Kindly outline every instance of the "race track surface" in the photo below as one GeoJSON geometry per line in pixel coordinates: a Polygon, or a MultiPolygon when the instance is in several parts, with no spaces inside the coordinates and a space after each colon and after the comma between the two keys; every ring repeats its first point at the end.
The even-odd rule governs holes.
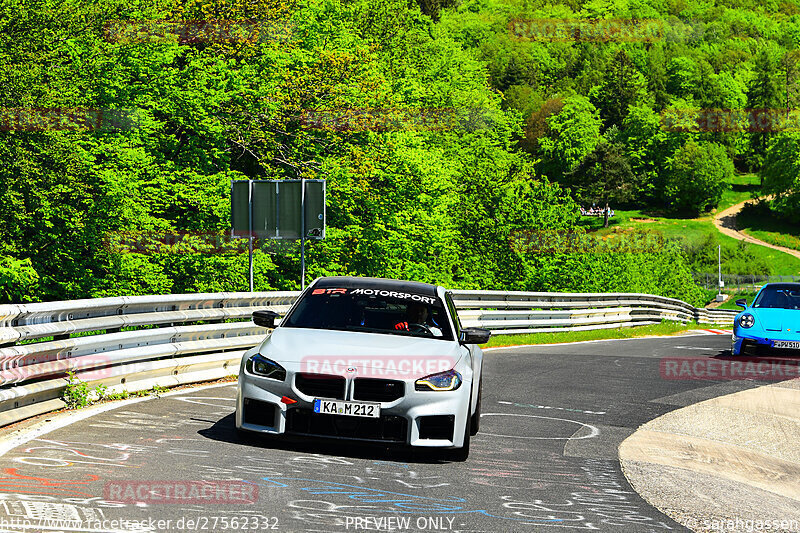
{"type": "Polygon", "coordinates": [[[23,443],[0,457],[3,468],[0,531],[285,531],[449,531],[498,532],[578,530],[620,532],[686,531],[644,501],[629,487],[617,460],[617,446],[641,424],[682,406],[763,384],[747,380],[717,381],[664,378],[661,357],[722,358],[731,337],[714,334],[491,350],[485,353],[483,412],[480,434],[473,438],[470,458],[464,463],[451,463],[429,452],[326,442],[290,442],[238,437],[233,422],[235,384],[186,391],[108,410],[23,443]],[[196,502],[164,501],[166,486],[197,498],[196,502]],[[24,519],[36,528],[18,527],[24,519]]]}

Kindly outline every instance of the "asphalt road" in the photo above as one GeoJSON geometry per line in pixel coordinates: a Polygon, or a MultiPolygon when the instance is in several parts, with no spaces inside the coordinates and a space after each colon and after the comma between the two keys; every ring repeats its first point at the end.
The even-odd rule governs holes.
{"type": "Polygon", "coordinates": [[[450,463],[431,453],[325,442],[297,443],[237,437],[233,425],[235,385],[190,390],[109,410],[50,432],[13,449],[1,457],[0,531],[320,531],[462,531],[479,532],[583,530],[618,532],[657,532],[684,529],[642,500],[626,482],[617,460],[617,445],[641,424],[681,406],[762,384],[751,381],[712,381],[664,378],[662,357],[720,357],[730,344],[730,335],[699,335],[493,350],[486,352],[481,430],[473,440],[470,458],[464,463],[450,463]],[[158,501],[168,486],[197,500],[158,501]],[[37,526],[29,530],[18,526],[24,519],[37,526]]]}

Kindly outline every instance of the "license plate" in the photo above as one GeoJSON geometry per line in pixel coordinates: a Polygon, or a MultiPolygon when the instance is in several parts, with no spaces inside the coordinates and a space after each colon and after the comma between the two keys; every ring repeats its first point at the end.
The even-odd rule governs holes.
{"type": "Polygon", "coordinates": [[[380,418],[380,404],[319,399],[315,399],[314,404],[314,413],[375,418],[380,418]]]}
{"type": "Polygon", "coordinates": [[[774,347],[777,348],[800,349],[800,341],[774,341],[774,347]]]}

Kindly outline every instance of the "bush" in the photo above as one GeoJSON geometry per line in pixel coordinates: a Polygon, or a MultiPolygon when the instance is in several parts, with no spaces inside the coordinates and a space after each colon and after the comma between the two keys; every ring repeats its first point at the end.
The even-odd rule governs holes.
{"type": "MultiPolygon", "coordinates": [[[[589,253],[559,254],[543,254],[530,258],[530,264],[536,264],[529,276],[528,290],[582,292],[633,292],[659,295],[678,299],[699,307],[705,304],[703,291],[693,281],[690,269],[678,244],[672,241],[662,242],[660,246],[653,247],[652,251],[625,252],[621,249],[608,248],[604,251],[589,253]]],[[[634,235],[625,235],[629,239],[634,240],[634,235]]],[[[638,237],[637,242],[643,241],[638,237]]]]}
{"type": "Polygon", "coordinates": [[[762,173],[764,181],[764,193],[776,196],[771,207],[782,218],[795,224],[800,223],[800,178],[797,174],[800,170],[800,133],[784,133],[779,135],[769,144],[762,173]]]}
{"type": "Polygon", "coordinates": [[[733,178],[734,166],[723,147],[715,143],[697,142],[689,140],[669,159],[664,178],[663,198],[673,210],[687,212],[697,215],[716,207],[719,203],[728,182],[733,178]]]}
{"type": "Polygon", "coordinates": [[[737,241],[737,243],[721,242],[715,235],[709,234],[702,243],[696,246],[685,246],[685,253],[692,271],[703,273],[713,273],[716,278],[718,271],[718,245],[723,244],[721,249],[723,271],[727,274],[744,275],[770,275],[772,271],[771,265],[763,258],[752,253],[750,245],[743,241],[737,241]]]}
{"type": "Polygon", "coordinates": [[[22,260],[0,255],[0,303],[18,303],[36,300],[35,293],[38,286],[39,278],[38,274],[32,265],[30,259],[26,259],[22,260]]]}

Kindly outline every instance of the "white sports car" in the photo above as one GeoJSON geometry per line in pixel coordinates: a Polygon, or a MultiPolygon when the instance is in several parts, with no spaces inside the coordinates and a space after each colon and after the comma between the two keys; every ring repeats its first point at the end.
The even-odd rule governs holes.
{"type": "MultiPolygon", "coordinates": [[[[281,322],[261,344],[245,352],[240,365],[236,413],[236,429],[269,434],[282,434],[402,444],[419,447],[450,448],[453,459],[464,460],[468,456],[470,437],[478,431],[480,421],[482,350],[476,345],[487,342],[491,332],[477,328],[461,328],[451,294],[442,287],[422,283],[358,277],[318,278],[304,291],[281,322]]],[[[257,310],[253,316],[255,324],[273,328],[277,313],[257,310]]]]}

